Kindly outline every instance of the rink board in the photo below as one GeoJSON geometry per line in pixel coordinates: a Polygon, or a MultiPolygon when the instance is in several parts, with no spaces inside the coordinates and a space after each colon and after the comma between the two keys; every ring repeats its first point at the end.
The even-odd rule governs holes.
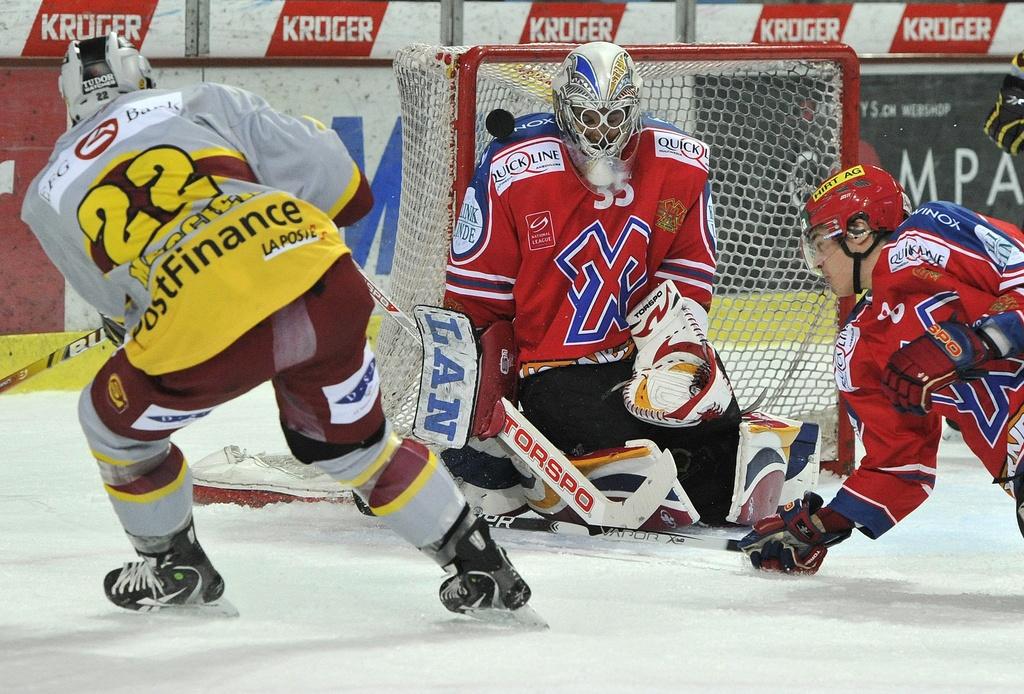
{"type": "MultiPolygon", "coordinates": [[[[798,326],[779,318],[792,311],[794,303],[807,304],[813,296],[811,292],[790,292],[737,297],[717,297],[712,313],[711,340],[724,351],[790,343],[797,337],[802,340],[805,335],[795,336],[793,332],[798,326]],[[729,327],[719,327],[722,321],[729,321],[729,327]]],[[[86,385],[112,351],[109,343],[104,343],[80,355],[43,372],[10,390],[9,394],[42,390],[77,390],[86,385]]],[[[34,334],[0,336],[0,379],[81,336],[82,332],[55,332],[34,334]]],[[[813,328],[810,341],[823,344],[830,343],[835,335],[834,311],[825,308],[813,328]]],[[[375,338],[382,317],[373,315],[368,332],[371,341],[375,338]]]]}
{"type": "MultiPolygon", "coordinates": [[[[86,385],[113,351],[109,342],[105,341],[99,345],[79,355],[42,372],[13,388],[3,395],[49,390],[79,390],[86,385]]],[[[57,332],[51,333],[0,336],[0,379],[81,337],[83,332],[57,332]]],[[[380,316],[371,316],[368,335],[372,345],[379,328],[380,316]]]]}

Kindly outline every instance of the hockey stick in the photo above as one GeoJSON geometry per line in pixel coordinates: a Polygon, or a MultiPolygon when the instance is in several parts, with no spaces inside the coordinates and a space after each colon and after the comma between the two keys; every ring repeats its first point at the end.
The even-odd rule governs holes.
{"type": "MultiPolygon", "coordinates": [[[[644,522],[666,497],[675,481],[675,466],[669,453],[663,451],[651,475],[624,501],[611,500],[594,486],[592,482],[509,401],[502,397],[501,402],[504,413],[504,425],[498,437],[514,455],[522,461],[540,479],[546,481],[559,498],[583,518],[595,525],[620,526],[638,525],[644,522]]],[[[409,334],[422,344],[422,337],[411,319],[379,289],[360,267],[360,272],[372,296],[409,334]]]]}
{"type": "Polygon", "coordinates": [[[697,548],[741,552],[737,539],[732,539],[674,532],[652,531],[606,526],[585,526],[578,524],[541,518],[509,516],[483,515],[484,519],[491,528],[551,533],[561,535],[602,537],[621,541],[642,542],[652,544],[687,545],[697,548]]]}
{"type": "Polygon", "coordinates": [[[103,342],[106,337],[103,328],[99,328],[85,334],[64,346],[14,372],[0,380],[0,394],[41,372],[79,355],[103,342]]]}
{"type": "Polygon", "coordinates": [[[388,312],[407,333],[419,341],[420,337],[416,324],[381,290],[374,283],[357,264],[356,267],[363,279],[371,295],[381,308],[388,312]]]}

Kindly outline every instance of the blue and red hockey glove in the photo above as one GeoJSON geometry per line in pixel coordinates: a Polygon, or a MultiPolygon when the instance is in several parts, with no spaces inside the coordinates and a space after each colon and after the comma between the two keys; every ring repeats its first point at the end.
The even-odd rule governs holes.
{"type": "Polygon", "coordinates": [[[977,369],[979,365],[998,356],[998,349],[985,334],[961,323],[948,321],[930,325],[925,334],[913,340],[892,354],[882,376],[882,391],[898,411],[924,415],[931,409],[931,394],[952,383],[982,376],[983,372],[977,369]]]}
{"type": "Polygon", "coordinates": [[[802,500],[795,500],[779,508],[778,514],[764,518],[756,523],[750,533],[739,541],[739,548],[748,555],[754,568],[774,572],[815,574],[827,554],[827,548],[848,538],[853,530],[853,523],[840,514],[823,505],[822,497],[812,492],[806,492],[802,500]]]}

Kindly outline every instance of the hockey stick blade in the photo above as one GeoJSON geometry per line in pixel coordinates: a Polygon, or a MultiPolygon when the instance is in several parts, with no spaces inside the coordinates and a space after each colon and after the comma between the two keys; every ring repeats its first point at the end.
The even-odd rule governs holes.
{"type": "Polygon", "coordinates": [[[638,530],[625,528],[605,526],[586,526],[578,524],[531,517],[483,515],[484,519],[491,528],[538,532],[562,535],[599,537],[620,541],[638,542],[649,544],[685,545],[700,549],[721,550],[739,553],[738,539],[715,537],[692,533],[638,530]]]}

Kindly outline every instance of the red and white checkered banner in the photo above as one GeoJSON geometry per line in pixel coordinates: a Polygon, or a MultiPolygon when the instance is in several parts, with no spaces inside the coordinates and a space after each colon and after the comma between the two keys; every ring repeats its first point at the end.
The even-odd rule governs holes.
{"type": "MultiPolygon", "coordinates": [[[[1011,54],[1019,51],[1024,40],[1024,5],[997,3],[853,3],[820,5],[712,4],[697,6],[696,36],[697,42],[756,42],[776,44],[830,41],[848,42],[859,53],[932,53],[1011,54]]],[[[440,32],[439,3],[338,2],[321,0],[281,0],[255,4],[245,0],[218,0],[211,9],[211,54],[217,56],[310,55],[389,57],[408,42],[438,42],[440,32]]],[[[499,44],[607,40],[622,43],[664,43],[674,41],[675,9],[673,3],[585,3],[465,2],[462,41],[466,44],[499,44]]]]}
{"type": "Polygon", "coordinates": [[[34,0],[6,0],[0,12],[0,56],[46,57],[63,55],[69,41],[104,34],[114,30],[138,45],[148,57],[179,57],[185,55],[185,0],[34,0]]]}
{"type": "MultiPolygon", "coordinates": [[[[700,42],[756,42],[779,44],[815,41],[842,41],[861,54],[921,53],[972,54],[1013,54],[1024,45],[1024,3],[888,3],[854,2],[842,4],[697,4],[696,40],[700,42]]],[[[331,0],[210,0],[210,54],[214,57],[314,56],[390,58],[403,45],[414,42],[438,43],[440,36],[440,4],[415,2],[350,2],[331,0]]],[[[152,57],[172,57],[185,55],[185,0],[7,0],[0,12],[0,56],[60,56],[69,40],[117,30],[135,41],[152,57]]],[[[673,42],[676,9],[673,3],[583,3],[469,2],[464,5],[463,42],[467,44],[497,43],[614,41],[625,44],[673,42]]]]}

